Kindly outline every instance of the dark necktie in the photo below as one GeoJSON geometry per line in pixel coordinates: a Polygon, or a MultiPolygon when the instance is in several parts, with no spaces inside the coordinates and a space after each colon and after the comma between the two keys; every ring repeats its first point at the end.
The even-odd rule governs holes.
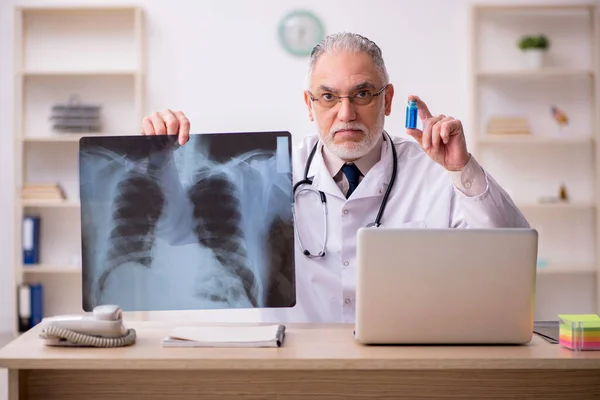
{"type": "Polygon", "coordinates": [[[346,195],[346,198],[349,198],[353,191],[355,190],[359,183],[359,177],[361,174],[359,168],[354,164],[345,164],[342,168],[343,172],[347,178],[349,183],[349,189],[346,195]]]}

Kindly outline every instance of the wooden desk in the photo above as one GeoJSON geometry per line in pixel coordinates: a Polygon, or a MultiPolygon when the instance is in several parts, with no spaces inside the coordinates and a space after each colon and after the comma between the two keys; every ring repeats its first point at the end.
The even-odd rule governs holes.
{"type": "Polygon", "coordinates": [[[138,342],[132,347],[112,349],[46,347],[38,337],[39,327],[33,329],[0,350],[0,367],[9,368],[9,399],[68,399],[163,399],[172,400],[195,399],[354,399],[427,398],[578,399],[600,398],[600,352],[574,352],[546,342],[536,335],[528,346],[362,346],[353,342],[351,326],[319,326],[289,325],[284,345],[281,349],[163,348],[159,342],[175,324],[163,322],[133,322],[126,324],[138,331],[138,342]]]}

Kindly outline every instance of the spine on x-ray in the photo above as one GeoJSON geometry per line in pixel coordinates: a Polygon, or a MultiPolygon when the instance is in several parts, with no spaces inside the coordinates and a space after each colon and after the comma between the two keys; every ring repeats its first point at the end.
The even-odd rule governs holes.
{"type": "Polygon", "coordinates": [[[233,183],[227,178],[226,174],[217,170],[199,170],[196,175],[197,179],[195,184],[190,188],[189,196],[194,208],[195,228],[195,233],[200,243],[211,249],[229,277],[239,277],[243,286],[244,293],[228,285],[221,287],[218,283],[214,288],[204,287],[208,292],[198,294],[211,300],[229,303],[237,303],[242,296],[246,297],[255,308],[258,303],[258,286],[256,277],[249,264],[242,230],[240,226],[241,218],[239,200],[233,183]]]}

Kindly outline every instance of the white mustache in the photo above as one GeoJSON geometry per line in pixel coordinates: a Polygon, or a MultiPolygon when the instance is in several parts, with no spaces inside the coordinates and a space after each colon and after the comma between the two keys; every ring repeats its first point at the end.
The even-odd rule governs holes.
{"type": "Polygon", "coordinates": [[[363,124],[359,123],[341,123],[333,126],[330,130],[330,135],[333,135],[332,136],[336,133],[341,130],[359,130],[363,132],[364,133],[366,133],[367,129],[366,128],[363,124]]]}

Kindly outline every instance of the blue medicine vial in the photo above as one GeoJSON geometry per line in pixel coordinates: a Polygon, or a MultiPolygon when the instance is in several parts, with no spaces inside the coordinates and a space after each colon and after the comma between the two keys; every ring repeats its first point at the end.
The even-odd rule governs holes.
{"type": "Polygon", "coordinates": [[[417,129],[418,108],[415,100],[411,100],[407,103],[406,110],[406,114],[405,127],[411,129],[417,129]]]}

